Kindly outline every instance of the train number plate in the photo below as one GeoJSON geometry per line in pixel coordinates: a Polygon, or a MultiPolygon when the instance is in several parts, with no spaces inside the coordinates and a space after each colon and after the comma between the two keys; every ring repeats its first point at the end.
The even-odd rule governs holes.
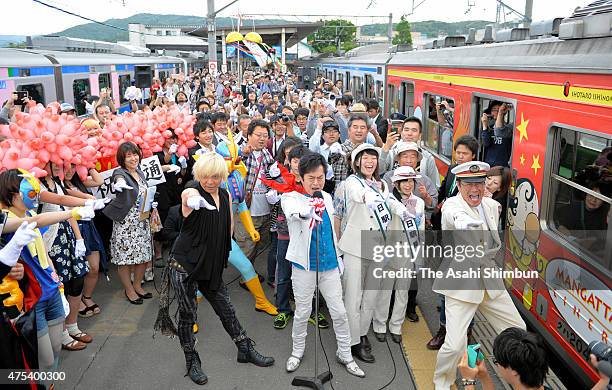
{"type": "Polygon", "coordinates": [[[584,357],[584,359],[588,359],[588,346],[573,330],[563,319],[559,319],[557,323],[556,331],[571,345],[574,350],[584,357]]]}

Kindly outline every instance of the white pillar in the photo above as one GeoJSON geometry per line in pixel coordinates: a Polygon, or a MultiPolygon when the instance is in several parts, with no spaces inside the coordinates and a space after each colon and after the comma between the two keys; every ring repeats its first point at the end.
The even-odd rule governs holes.
{"type": "Polygon", "coordinates": [[[227,65],[227,57],[226,48],[225,33],[223,30],[221,34],[222,48],[222,65],[228,66],[227,65]]]}
{"type": "Polygon", "coordinates": [[[281,36],[281,59],[282,65],[285,65],[285,54],[286,50],[285,33],[285,27],[282,27],[281,36]]]}

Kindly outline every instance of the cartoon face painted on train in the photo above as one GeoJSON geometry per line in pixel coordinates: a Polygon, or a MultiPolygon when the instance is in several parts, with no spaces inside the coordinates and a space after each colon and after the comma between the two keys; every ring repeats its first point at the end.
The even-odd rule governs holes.
{"type": "Polygon", "coordinates": [[[510,248],[513,256],[521,269],[527,269],[535,255],[539,242],[540,231],[539,216],[539,206],[538,197],[533,184],[529,179],[523,178],[518,180],[513,195],[510,200],[507,219],[510,232],[510,248]]]}

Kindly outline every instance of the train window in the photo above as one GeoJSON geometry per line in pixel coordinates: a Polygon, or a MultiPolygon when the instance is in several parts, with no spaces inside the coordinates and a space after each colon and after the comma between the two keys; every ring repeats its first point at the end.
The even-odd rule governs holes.
{"type": "Polygon", "coordinates": [[[391,84],[388,84],[387,89],[388,91],[387,96],[388,100],[389,112],[392,113],[397,112],[399,108],[399,100],[397,94],[395,85],[391,84]]]}
{"type": "Polygon", "coordinates": [[[354,76],[353,79],[353,88],[354,86],[353,94],[354,98],[358,99],[362,99],[364,96],[363,85],[362,78],[358,76],[354,76]]]}
{"type": "Polygon", "coordinates": [[[374,98],[375,96],[375,85],[373,77],[370,75],[365,75],[365,97],[368,98],[374,98]]]}
{"type": "Polygon", "coordinates": [[[43,84],[39,83],[37,84],[21,84],[16,87],[16,91],[27,91],[28,93],[29,99],[41,104],[45,105],[44,92],[43,84]]]}
{"type": "Polygon", "coordinates": [[[111,78],[109,73],[102,73],[98,75],[99,89],[102,90],[103,88],[107,88],[111,89],[111,78]]]}
{"type": "Polygon", "coordinates": [[[475,122],[478,130],[476,136],[480,140],[481,149],[479,152],[479,159],[486,162],[491,166],[510,166],[513,138],[515,118],[515,110],[512,104],[501,99],[492,98],[476,97],[476,104],[477,109],[476,113],[477,117],[475,122]]]}
{"type": "Polygon", "coordinates": [[[609,225],[612,193],[612,177],[609,172],[612,167],[612,140],[610,139],[562,127],[554,127],[553,132],[553,146],[551,168],[550,196],[547,211],[548,224],[554,232],[560,234],[581,253],[586,253],[610,272],[612,266],[612,229],[609,225]]]}
{"type": "Polygon", "coordinates": [[[122,103],[129,102],[124,97],[125,92],[128,87],[130,87],[131,83],[130,79],[130,75],[119,75],[119,82],[120,102],[122,103]]]}
{"type": "Polygon", "coordinates": [[[426,94],[424,100],[426,105],[425,112],[428,113],[424,121],[424,129],[423,140],[425,145],[430,149],[450,161],[452,158],[452,151],[454,135],[454,111],[455,105],[453,99],[439,95],[430,94],[426,94]]]}
{"type": "Polygon", "coordinates": [[[73,89],[74,105],[78,116],[86,114],[86,110],[84,100],[91,93],[90,88],[90,84],[89,79],[78,79],[73,81],[73,89]]]}
{"type": "Polygon", "coordinates": [[[375,91],[376,97],[379,102],[383,102],[384,105],[384,90],[382,81],[378,80],[376,82],[376,89],[375,91]]]}
{"type": "Polygon", "coordinates": [[[407,116],[412,116],[414,113],[414,84],[410,82],[402,82],[400,86],[401,106],[400,112],[407,116]]]}

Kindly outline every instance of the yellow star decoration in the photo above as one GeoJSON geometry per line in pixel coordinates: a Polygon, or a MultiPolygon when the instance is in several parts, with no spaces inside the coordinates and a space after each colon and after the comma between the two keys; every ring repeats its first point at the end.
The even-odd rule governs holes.
{"type": "Polygon", "coordinates": [[[520,164],[523,165],[524,165],[525,159],[525,157],[523,153],[522,153],[520,157],[520,164]]]}
{"type": "Polygon", "coordinates": [[[539,160],[540,156],[539,154],[537,155],[532,155],[532,163],[531,168],[534,169],[534,175],[537,175],[538,171],[538,169],[539,169],[543,168],[540,166],[539,160]]]}
{"type": "Polygon", "coordinates": [[[522,111],[521,113],[521,122],[517,127],[518,132],[519,130],[519,143],[521,143],[524,137],[527,141],[528,139],[527,126],[528,126],[529,120],[524,120],[524,117],[522,111]]]}

